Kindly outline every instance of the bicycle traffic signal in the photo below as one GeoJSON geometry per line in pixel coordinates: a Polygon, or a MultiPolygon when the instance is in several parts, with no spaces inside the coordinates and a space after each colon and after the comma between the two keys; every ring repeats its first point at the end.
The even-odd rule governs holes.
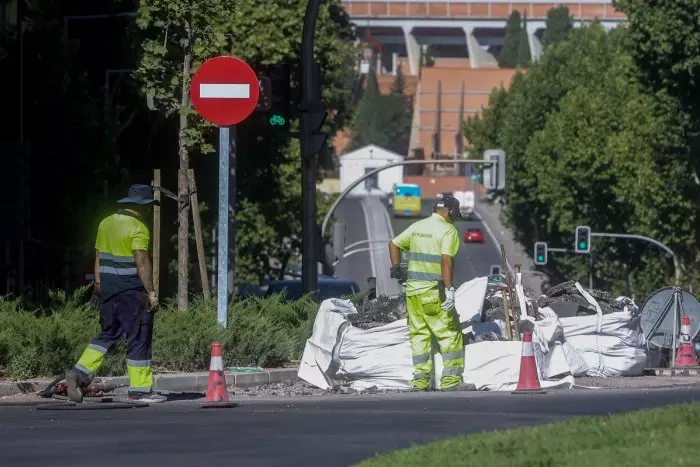
{"type": "Polygon", "coordinates": [[[291,77],[290,64],[286,62],[281,62],[266,66],[263,70],[264,76],[259,77],[260,89],[260,96],[256,110],[265,113],[266,124],[270,127],[284,132],[289,130],[289,125],[291,106],[291,77]]]}
{"type": "Polygon", "coordinates": [[[547,242],[535,242],[534,249],[534,259],[535,265],[546,265],[548,259],[547,242]]]}
{"type": "Polygon", "coordinates": [[[590,245],[591,231],[590,227],[586,226],[577,226],[575,233],[575,253],[590,253],[590,245]]]}

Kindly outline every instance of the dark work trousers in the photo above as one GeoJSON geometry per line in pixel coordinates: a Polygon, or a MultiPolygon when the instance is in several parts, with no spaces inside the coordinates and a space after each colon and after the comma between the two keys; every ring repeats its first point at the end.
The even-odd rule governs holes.
{"type": "Polygon", "coordinates": [[[127,367],[129,372],[131,392],[150,392],[152,384],[151,364],[153,324],[153,314],[149,311],[147,295],[141,290],[128,290],[115,295],[102,303],[100,309],[100,319],[101,331],[84,352],[76,367],[92,378],[102,365],[105,354],[115,346],[122,338],[126,338],[128,342],[127,353],[127,367]]]}

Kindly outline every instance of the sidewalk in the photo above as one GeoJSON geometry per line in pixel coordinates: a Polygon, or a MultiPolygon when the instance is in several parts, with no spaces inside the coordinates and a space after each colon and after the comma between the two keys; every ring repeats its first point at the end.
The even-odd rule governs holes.
{"type": "MultiPolygon", "coordinates": [[[[281,369],[270,369],[259,372],[225,372],[226,381],[229,386],[243,387],[256,386],[274,383],[297,381],[298,368],[283,368],[281,369]]],[[[154,374],[154,390],[159,391],[186,392],[206,392],[208,384],[208,371],[198,373],[162,374],[154,374]]],[[[43,390],[52,380],[33,379],[26,381],[0,381],[0,397],[26,393],[32,393],[43,390]]],[[[98,377],[103,381],[128,386],[128,377],[98,377]]]]}

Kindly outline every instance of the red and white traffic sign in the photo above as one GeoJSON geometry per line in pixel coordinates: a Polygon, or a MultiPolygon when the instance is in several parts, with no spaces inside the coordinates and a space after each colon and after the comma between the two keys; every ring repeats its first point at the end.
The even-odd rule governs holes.
{"type": "Polygon", "coordinates": [[[228,56],[219,56],[204,62],[195,73],[192,79],[190,92],[193,105],[200,115],[209,122],[219,126],[227,126],[234,125],[244,120],[255,110],[259,97],[259,82],[254,70],[245,62],[237,58],[228,56]]]}

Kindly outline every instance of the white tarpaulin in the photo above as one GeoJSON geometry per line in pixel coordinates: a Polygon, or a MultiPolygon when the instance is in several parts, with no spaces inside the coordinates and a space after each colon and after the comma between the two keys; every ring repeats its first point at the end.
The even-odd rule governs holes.
{"type": "MultiPolygon", "coordinates": [[[[413,368],[408,336],[407,319],[402,319],[383,326],[365,330],[352,326],[346,315],[358,312],[350,301],[330,298],[322,303],[315,321],[312,335],[307,341],[298,374],[300,378],[322,389],[332,388],[333,380],[349,382],[356,391],[373,387],[380,389],[409,389],[413,368]]],[[[612,314],[559,319],[552,309],[540,308],[541,320],[526,316],[522,319],[519,329],[533,329],[533,341],[541,385],[545,388],[572,387],[574,376],[593,375],[625,375],[638,374],[640,362],[642,370],[646,355],[641,339],[638,318],[633,320],[629,311],[612,314]]],[[[509,391],[515,388],[518,382],[522,342],[484,341],[465,345],[464,381],[475,384],[479,390],[509,391]]],[[[488,280],[484,277],[475,279],[464,284],[456,291],[456,309],[464,333],[476,336],[497,330],[503,335],[504,322],[479,323],[488,280]]],[[[438,388],[442,369],[442,358],[437,352],[434,357],[434,382],[438,388]]]]}

